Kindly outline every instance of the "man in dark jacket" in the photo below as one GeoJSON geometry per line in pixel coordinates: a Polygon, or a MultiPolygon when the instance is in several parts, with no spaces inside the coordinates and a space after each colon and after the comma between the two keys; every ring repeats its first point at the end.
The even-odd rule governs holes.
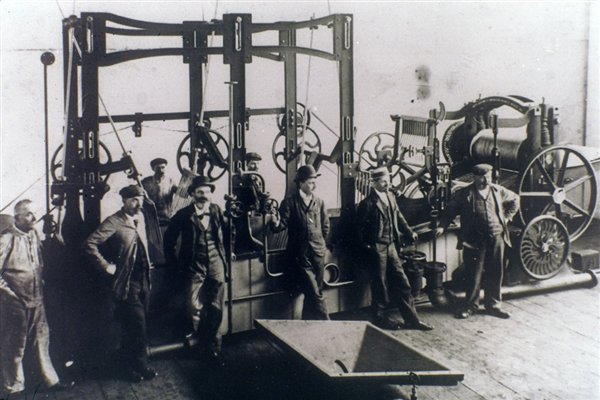
{"type": "Polygon", "coordinates": [[[486,164],[479,164],[473,167],[474,182],[467,186],[457,191],[441,220],[440,226],[436,231],[436,235],[441,235],[456,216],[460,214],[460,233],[458,245],[463,249],[463,259],[467,280],[465,304],[460,308],[455,316],[462,319],[468,318],[477,307],[482,279],[485,293],[484,304],[488,314],[504,319],[509,318],[509,314],[501,309],[501,289],[504,265],[504,245],[511,245],[507,225],[519,209],[519,199],[518,195],[501,186],[491,183],[493,166],[486,164]]]}
{"type": "Polygon", "coordinates": [[[144,198],[143,189],[135,184],[121,189],[119,193],[122,197],[123,205],[122,209],[104,220],[100,226],[87,238],[83,245],[84,251],[96,266],[111,276],[115,305],[114,315],[120,320],[122,328],[122,340],[121,344],[126,364],[126,377],[135,382],[152,379],[157,375],[156,371],[148,366],[147,347],[147,329],[146,324],[150,285],[150,261],[148,255],[148,244],[145,219],[142,209],[144,198]],[[99,247],[104,243],[108,244],[106,250],[108,259],[101,254],[99,247]]]}
{"type": "Polygon", "coordinates": [[[271,228],[276,232],[288,229],[288,237],[286,254],[291,266],[287,272],[292,276],[288,276],[299,288],[304,295],[304,301],[302,319],[314,319],[325,320],[329,319],[325,298],[322,292],[324,268],[323,261],[326,250],[326,241],[329,231],[329,220],[323,200],[317,197],[313,193],[316,187],[316,178],[320,176],[310,164],[299,168],[296,175],[295,181],[298,187],[296,192],[282,201],[279,212],[273,215],[271,228]]]}
{"type": "Polygon", "coordinates": [[[398,329],[402,326],[387,314],[387,309],[390,302],[397,306],[404,320],[404,327],[408,329],[429,330],[434,328],[420,321],[414,306],[414,300],[411,294],[411,287],[402,267],[397,248],[404,241],[413,241],[417,240],[417,235],[410,227],[399,209],[394,196],[389,194],[390,180],[389,172],[386,167],[376,168],[371,173],[373,188],[368,196],[359,203],[357,213],[357,221],[359,237],[359,241],[364,246],[371,275],[371,287],[374,310],[374,322],[377,326],[387,329],[398,329]]]}
{"type": "Polygon", "coordinates": [[[173,217],[165,233],[164,240],[165,256],[169,264],[181,268],[187,276],[187,298],[188,312],[192,325],[193,333],[206,340],[209,356],[214,359],[220,357],[221,347],[221,335],[218,331],[222,321],[224,302],[224,287],[230,239],[229,234],[229,223],[219,206],[210,201],[215,187],[206,176],[194,178],[187,192],[193,197],[193,203],[177,212],[173,217]],[[178,255],[176,253],[176,243],[181,236],[181,242],[178,255]]]}

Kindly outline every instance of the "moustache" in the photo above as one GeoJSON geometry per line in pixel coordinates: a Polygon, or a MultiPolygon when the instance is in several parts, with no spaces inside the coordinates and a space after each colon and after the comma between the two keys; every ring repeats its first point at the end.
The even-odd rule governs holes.
{"type": "Polygon", "coordinates": [[[199,197],[198,200],[201,201],[208,201],[208,198],[203,196],[201,197],[199,197]]]}

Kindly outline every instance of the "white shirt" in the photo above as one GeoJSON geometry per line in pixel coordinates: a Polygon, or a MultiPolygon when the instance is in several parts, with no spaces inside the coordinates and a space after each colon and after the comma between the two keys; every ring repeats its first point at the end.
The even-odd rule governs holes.
{"type": "Polygon", "coordinates": [[[127,218],[131,225],[134,226],[142,244],[144,247],[147,255],[149,255],[148,250],[148,243],[147,239],[145,221],[143,213],[140,212],[134,216],[132,216],[126,213],[127,218]],[[137,221],[137,227],[135,222],[135,221],[137,221]]]}
{"type": "Polygon", "coordinates": [[[308,195],[301,190],[299,190],[299,194],[302,200],[307,207],[309,206],[313,198],[313,196],[312,194],[308,195]]]}
{"type": "Polygon", "coordinates": [[[478,190],[478,191],[480,195],[483,199],[486,199],[490,191],[490,187],[489,185],[483,190],[478,190]]]}
{"type": "Polygon", "coordinates": [[[378,196],[385,205],[389,207],[390,203],[389,204],[389,199],[387,195],[387,191],[383,192],[380,191],[375,189],[375,191],[378,196]]]}
{"type": "Polygon", "coordinates": [[[199,218],[200,224],[204,227],[202,228],[207,229],[210,225],[210,216],[209,209],[210,203],[207,202],[203,208],[201,208],[195,203],[194,202],[195,212],[196,214],[199,218]]]}

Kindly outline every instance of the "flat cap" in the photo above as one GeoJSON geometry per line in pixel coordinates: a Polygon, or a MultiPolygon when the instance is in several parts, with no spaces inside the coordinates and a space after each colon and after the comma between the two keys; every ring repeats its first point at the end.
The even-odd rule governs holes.
{"type": "Polygon", "coordinates": [[[371,179],[374,181],[382,177],[391,175],[387,167],[380,167],[375,169],[371,170],[370,175],[371,179]]]}
{"type": "Polygon", "coordinates": [[[168,164],[167,160],[159,157],[160,158],[156,158],[152,160],[151,159],[150,165],[152,169],[154,169],[156,165],[164,164],[168,164]]]}
{"type": "Polygon", "coordinates": [[[484,163],[480,164],[478,164],[474,166],[473,165],[472,172],[473,174],[478,176],[482,176],[489,172],[493,170],[493,169],[492,165],[484,163]]]}
{"type": "Polygon", "coordinates": [[[258,153],[254,152],[247,152],[245,156],[246,161],[261,161],[262,159],[262,158],[258,153]]]}
{"type": "Polygon", "coordinates": [[[212,193],[215,189],[215,186],[208,177],[204,176],[197,176],[195,177],[194,177],[189,187],[188,188],[188,194],[192,194],[196,188],[204,186],[210,187],[212,193]]]}
{"type": "Polygon", "coordinates": [[[144,196],[144,192],[142,188],[140,186],[136,185],[128,185],[130,186],[123,187],[119,192],[119,193],[123,199],[131,198],[133,197],[144,196]]]}
{"type": "Polygon", "coordinates": [[[311,178],[315,178],[321,175],[316,172],[315,168],[311,165],[305,165],[300,167],[297,171],[295,179],[296,182],[303,181],[311,178]]]}

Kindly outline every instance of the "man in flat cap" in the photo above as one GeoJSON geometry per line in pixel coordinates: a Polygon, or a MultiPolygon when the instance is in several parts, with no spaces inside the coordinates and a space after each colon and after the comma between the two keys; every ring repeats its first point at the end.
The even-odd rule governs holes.
{"type": "Polygon", "coordinates": [[[474,166],[472,170],[474,182],[467,186],[457,191],[447,208],[440,221],[440,227],[436,229],[436,235],[440,236],[458,214],[460,217],[460,231],[458,247],[463,249],[463,261],[467,280],[465,304],[457,311],[455,317],[463,319],[468,318],[478,307],[480,287],[483,285],[485,295],[484,304],[487,312],[493,316],[505,319],[510,317],[508,313],[501,309],[501,289],[504,265],[504,245],[511,245],[509,233],[507,226],[519,209],[519,198],[517,194],[501,186],[492,183],[492,166],[488,164],[479,164],[474,166]]]}
{"type": "Polygon", "coordinates": [[[42,245],[37,232],[34,228],[36,220],[34,203],[27,198],[16,203],[14,210],[15,219],[12,225],[0,233],[0,398],[10,398],[21,394],[25,389],[25,377],[23,362],[27,352],[34,362],[32,365],[38,377],[48,389],[57,390],[70,388],[74,383],[60,382],[49,354],[49,331],[43,299],[42,269],[43,271],[42,245]]]}
{"type": "Polygon", "coordinates": [[[155,174],[144,178],[141,183],[149,197],[155,204],[158,216],[160,226],[166,226],[169,222],[172,210],[171,209],[174,194],[177,190],[177,186],[172,179],[166,176],[165,173],[167,162],[164,158],[155,158],[150,163],[150,165],[155,174]]]}
{"type": "Polygon", "coordinates": [[[209,357],[218,362],[221,350],[221,336],[219,329],[222,322],[227,259],[230,247],[230,223],[217,204],[212,203],[212,197],[215,187],[208,177],[199,176],[194,178],[188,189],[189,195],[193,197],[193,203],[177,212],[173,217],[164,235],[164,248],[167,261],[170,265],[176,265],[185,273],[187,281],[187,289],[186,293],[188,312],[193,333],[203,340],[209,357]],[[180,236],[181,242],[178,254],[176,250],[177,241],[180,236]]]}
{"type": "Polygon", "coordinates": [[[259,163],[262,159],[262,158],[258,153],[254,152],[248,152],[245,157],[246,163],[246,170],[252,172],[258,172],[259,170],[259,163]]]}
{"type": "Polygon", "coordinates": [[[404,328],[408,329],[429,330],[433,328],[421,321],[414,306],[414,300],[411,294],[411,286],[402,266],[397,249],[402,242],[413,242],[417,240],[417,235],[410,227],[400,211],[394,196],[389,193],[390,183],[390,175],[387,167],[381,167],[371,171],[372,188],[370,194],[359,203],[357,213],[357,220],[359,241],[364,247],[369,265],[374,314],[374,324],[384,329],[398,329],[402,326],[388,315],[388,307],[390,303],[397,306],[404,320],[404,328]]]}
{"type": "Polygon", "coordinates": [[[111,279],[114,298],[114,315],[121,324],[122,329],[121,344],[124,357],[126,378],[134,382],[153,379],[157,375],[156,371],[148,366],[147,347],[147,328],[146,324],[150,285],[150,262],[148,254],[148,243],[145,219],[143,212],[144,191],[140,186],[130,185],[120,189],[123,205],[121,210],[106,218],[99,226],[85,241],[83,245],[84,252],[89,256],[94,265],[106,273],[111,279]],[[100,253],[99,247],[105,243],[106,256],[100,253]]]}
{"type": "Polygon", "coordinates": [[[304,294],[304,302],[302,314],[302,319],[329,320],[325,297],[322,292],[324,269],[323,261],[326,251],[326,240],[328,236],[330,226],[328,214],[323,201],[314,195],[316,187],[316,178],[319,176],[312,165],[305,165],[298,169],[295,180],[298,189],[293,194],[282,201],[279,212],[272,215],[271,228],[276,232],[288,229],[288,237],[286,254],[290,264],[287,272],[291,281],[298,286],[299,290],[304,294]]]}

